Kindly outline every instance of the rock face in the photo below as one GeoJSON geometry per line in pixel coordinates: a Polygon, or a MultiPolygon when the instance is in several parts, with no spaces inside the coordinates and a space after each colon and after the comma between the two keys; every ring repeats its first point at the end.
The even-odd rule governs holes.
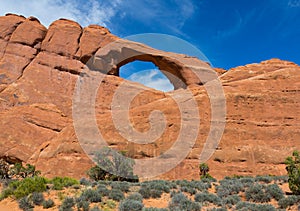
{"type": "MultiPolygon", "coordinates": [[[[210,69],[209,65],[196,59],[183,55],[159,51],[140,44],[123,40],[113,35],[105,28],[94,25],[83,28],[75,22],[63,19],[54,21],[47,30],[35,17],[26,18],[10,14],[0,18],[0,157],[10,162],[19,160],[33,164],[46,176],[70,176],[78,178],[86,177],[85,172],[94,164],[83,151],[74,128],[72,112],[72,102],[77,81],[81,74],[85,72],[85,64],[96,52],[96,60],[105,58],[106,46],[110,52],[123,52],[128,50],[132,57],[119,60],[115,65],[105,61],[112,67],[105,76],[96,94],[95,107],[95,114],[98,128],[109,146],[128,152],[128,156],[138,159],[155,157],[171,148],[180,133],[181,125],[180,110],[171,95],[180,99],[189,91],[198,104],[198,111],[201,122],[196,140],[187,157],[175,168],[159,177],[165,179],[197,179],[199,175],[199,158],[210,129],[211,117],[210,100],[203,85],[211,73],[204,74],[200,81],[191,70],[193,68],[202,73],[210,69]],[[165,114],[166,128],[154,143],[142,144],[134,143],[124,138],[114,124],[111,108],[114,95],[122,85],[125,96],[135,92],[139,93],[131,102],[129,112],[131,126],[142,133],[150,129],[149,115],[154,110],[160,110],[165,114]],[[135,60],[150,61],[157,65],[173,84],[176,89],[170,94],[151,89],[118,77],[120,66],[135,60]]],[[[226,99],[226,123],[224,133],[218,147],[208,162],[211,174],[218,178],[229,175],[285,174],[284,160],[294,149],[300,149],[300,67],[294,63],[277,59],[272,59],[259,63],[233,68],[225,72],[221,69],[214,69],[222,83],[226,99]]]]}

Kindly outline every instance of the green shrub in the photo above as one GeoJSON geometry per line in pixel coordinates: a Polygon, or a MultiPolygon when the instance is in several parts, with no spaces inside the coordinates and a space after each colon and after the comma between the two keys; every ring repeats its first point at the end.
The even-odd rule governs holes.
{"type": "Polygon", "coordinates": [[[159,208],[149,207],[147,208],[143,208],[142,211],[170,211],[168,209],[164,208],[159,208]]]}
{"type": "Polygon", "coordinates": [[[132,200],[138,201],[142,202],[143,200],[143,196],[139,193],[135,192],[137,193],[133,193],[127,197],[127,199],[132,200]]]}
{"type": "Polygon", "coordinates": [[[33,209],[34,207],[34,206],[28,197],[26,196],[27,197],[23,197],[20,199],[18,201],[19,208],[25,211],[28,211],[33,209]]]}
{"type": "Polygon", "coordinates": [[[52,199],[48,199],[48,200],[43,201],[42,205],[44,209],[48,209],[49,208],[54,207],[55,204],[53,200],[52,199]]]}
{"type": "Polygon", "coordinates": [[[133,200],[129,199],[126,199],[122,201],[121,202],[119,206],[119,211],[142,211],[142,210],[144,206],[142,202],[140,201],[133,200]]]}
{"type": "Polygon", "coordinates": [[[95,206],[94,207],[89,210],[91,211],[101,211],[99,207],[95,206]]]}
{"type": "Polygon", "coordinates": [[[88,206],[90,206],[90,202],[88,201],[79,201],[75,204],[77,205],[77,209],[80,210],[85,211],[89,211],[90,207],[88,206]]]}
{"type": "Polygon", "coordinates": [[[270,184],[272,185],[268,185],[266,188],[266,193],[270,195],[270,196],[278,201],[279,200],[284,197],[284,193],[281,189],[277,184],[270,184]]]}
{"type": "Polygon", "coordinates": [[[211,193],[197,193],[196,195],[195,193],[194,200],[197,202],[203,203],[206,202],[212,203],[216,205],[220,206],[222,203],[221,199],[216,195],[211,193]]]}
{"type": "Polygon", "coordinates": [[[269,204],[256,204],[248,202],[244,202],[240,201],[242,202],[238,202],[236,206],[236,210],[249,211],[276,211],[275,207],[273,205],[269,204]]]}
{"type": "Polygon", "coordinates": [[[300,197],[294,196],[296,195],[292,195],[290,196],[289,196],[282,198],[278,201],[278,206],[279,204],[280,208],[284,208],[285,209],[289,207],[289,206],[293,206],[295,204],[300,201],[300,197]]]}
{"type": "Polygon", "coordinates": [[[22,164],[23,163],[16,163],[10,170],[10,176],[13,177],[19,177],[24,178],[38,176],[42,173],[41,172],[36,170],[34,165],[28,164],[27,163],[25,168],[22,164]]]}
{"type": "Polygon", "coordinates": [[[294,151],[292,155],[292,157],[287,157],[285,161],[286,167],[286,171],[287,169],[289,179],[288,180],[290,190],[295,194],[299,195],[300,193],[300,156],[298,151],[294,151]]]}
{"type": "Polygon", "coordinates": [[[271,196],[266,190],[266,186],[261,184],[254,184],[254,185],[248,188],[245,192],[246,199],[249,201],[255,202],[259,202],[263,203],[268,202],[270,201],[272,197],[271,196]]]}
{"type": "Polygon", "coordinates": [[[231,195],[227,197],[222,199],[223,202],[228,205],[234,205],[241,201],[241,198],[237,195],[231,195]]]}
{"type": "Polygon", "coordinates": [[[169,207],[170,211],[180,210],[189,211],[199,211],[201,210],[201,206],[199,203],[195,202],[192,201],[187,198],[184,194],[180,192],[180,193],[175,194],[172,198],[170,203],[169,204],[168,209],[169,207]]]}
{"type": "Polygon", "coordinates": [[[273,180],[274,179],[270,176],[266,175],[262,176],[259,175],[255,177],[255,181],[258,182],[262,182],[268,184],[272,182],[273,180]]]}
{"type": "Polygon", "coordinates": [[[10,183],[8,188],[1,194],[7,197],[11,195],[15,196],[18,199],[27,196],[32,193],[35,192],[42,192],[46,190],[46,179],[42,177],[33,177],[29,178],[26,178],[22,180],[20,180],[14,181],[10,183]]]}
{"type": "Polygon", "coordinates": [[[101,202],[101,194],[96,190],[90,189],[86,189],[88,190],[83,191],[80,196],[78,200],[81,201],[88,201],[94,203],[101,202]]]}
{"type": "Polygon", "coordinates": [[[243,185],[239,179],[235,179],[227,178],[229,179],[224,179],[220,181],[220,185],[216,187],[217,195],[222,198],[225,197],[230,196],[228,195],[238,194],[239,192],[244,190],[244,186],[243,185]]]}
{"type": "Polygon", "coordinates": [[[206,210],[208,211],[227,211],[227,209],[225,208],[212,208],[210,209],[206,210]]]}
{"type": "Polygon", "coordinates": [[[74,207],[75,203],[76,205],[74,198],[70,197],[66,197],[63,202],[59,208],[59,211],[73,211],[72,207],[74,207]]]}
{"type": "Polygon", "coordinates": [[[111,188],[114,189],[118,189],[122,191],[123,192],[127,192],[125,193],[129,192],[130,186],[128,182],[124,181],[125,182],[112,182],[111,184],[111,188]]]}
{"type": "Polygon", "coordinates": [[[92,184],[90,180],[89,182],[89,180],[85,178],[81,178],[79,181],[80,185],[89,186],[93,185],[92,184]]]}
{"type": "Polygon", "coordinates": [[[110,192],[108,197],[110,198],[108,199],[111,199],[115,201],[120,201],[124,199],[125,197],[122,191],[118,189],[112,189],[110,192]]]}
{"type": "Polygon", "coordinates": [[[110,192],[110,190],[108,190],[106,186],[102,184],[99,184],[97,187],[97,189],[98,193],[102,195],[103,196],[108,196],[110,192]]]}
{"type": "Polygon", "coordinates": [[[69,187],[73,185],[77,185],[80,183],[75,179],[67,177],[56,177],[49,181],[53,184],[53,185],[52,189],[57,190],[61,190],[65,187],[69,187]]]}
{"type": "Polygon", "coordinates": [[[41,205],[43,203],[44,199],[44,198],[43,194],[38,192],[34,192],[31,197],[32,200],[35,205],[41,205]]]}
{"type": "Polygon", "coordinates": [[[96,153],[94,161],[98,164],[97,165],[91,168],[87,173],[90,178],[96,181],[101,180],[121,181],[138,182],[138,178],[137,176],[133,174],[133,167],[135,164],[134,160],[125,156],[124,157],[125,153],[123,152],[120,154],[114,150],[109,148],[110,147],[105,147],[100,150],[100,151],[96,153]]]}

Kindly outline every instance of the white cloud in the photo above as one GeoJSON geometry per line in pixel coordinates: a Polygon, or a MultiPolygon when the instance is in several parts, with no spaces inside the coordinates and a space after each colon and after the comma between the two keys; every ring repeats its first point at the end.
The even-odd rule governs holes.
{"type": "Polygon", "coordinates": [[[140,83],[146,86],[159,90],[166,92],[169,91],[174,90],[174,87],[166,77],[166,76],[162,74],[159,70],[155,69],[151,69],[149,70],[145,70],[137,72],[131,75],[126,79],[129,80],[140,83]]]}
{"type": "Polygon", "coordinates": [[[79,22],[82,26],[86,26],[92,24],[97,24],[105,26],[109,23],[111,18],[115,15],[117,6],[120,4],[120,0],[116,0],[111,3],[104,3],[104,1],[98,1],[94,0],[88,1],[70,0],[66,1],[60,0],[33,0],[29,1],[19,0],[10,1],[4,0],[0,0],[1,7],[0,8],[0,14],[3,15],[7,13],[14,13],[22,15],[26,17],[30,16],[34,16],[38,18],[44,26],[49,26],[52,22],[60,18],[65,18],[73,20],[79,22]]]}

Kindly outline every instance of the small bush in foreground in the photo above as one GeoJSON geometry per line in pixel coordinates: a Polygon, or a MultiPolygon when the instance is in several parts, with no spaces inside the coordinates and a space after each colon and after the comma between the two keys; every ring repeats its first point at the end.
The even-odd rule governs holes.
{"type": "Polygon", "coordinates": [[[133,193],[127,197],[127,199],[132,200],[138,201],[142,202],[143,200],[143,196],[139,193],[135,192],[137,193],[133,193]]]}
{"type": "Polygon", "coordinates": [[[245,192],[246,199],[249,201],[256,202],[265,203],[270,201],[272,197],[271,196],[266,190],[265,185],[260,184],[256,184],[248,188],[245,192]]]}
{"type": "Polygon", "coordinates": [[[66,197],[63,202],[59,208],[59,211],[70,211],[74,210],[71,208],[74,207],[75,203],[75,202],[74,198],[68,197],[66,197]]]}
{"type": "Polygon", "coordinates": [[[83,191],[80,196],[79,199],[79,201],[88,201],[94,203],[101,202],[101,196],[99,192],[95,190],[90,189],[86,189],[88,190],[83,191]]]}
{"type": "Polygon", "coordinates": [[[41,205],[43,203],[44,199],[44,197],[42,193],[34,192],[31,197],[32,201],[35,205],[41,205]]]}
{"type": "Polygon", "coordinates": [[[112,189],[111,192],[110,192],[108,197],[110,198],[108,199],[111,199],[115,201],[120,201],[124,199],[125,197],[123,193],[123,192],[118,189],[112,189]]]}
{"type": "Polygon", "coordinates": [[[236,206],[236,210],[251,211],[276,211],[275,207],[273,205],[269,204],[258,204],[247,202],[241,202],[243,201],[239,202],[238,203],[236,206]]]}
{"type": "Polygon", "coordinates": [[[171,211],[183,210],[188,211],[200,211],[201,209],[201,207],[199,203],[195,202],[192,201],[187,198],[182,192],[176,194],[172,197],[171,201],[168,206],[170,210],[171,211]]]}
{"type": "Polygon", "coordinates": [[[48,200],[43,201],[42,205],[44,209],[48,209],[49,208],[54,207],[55,204],[53,200],[52,199],[48,199],[48,200]]]}
{"type": "Polygon", "coordinates": [[[46,189],[46,179],[42,177],[33,177],[29,178],[26,178],[22,180],[14,181],[10,183],[8,188],[2,193],[5,197],[12,195],[19,199],[28,195],[34,192],[44,192],[46,189]]]}
{"type": "Polygon", "coordinates": [[[147,208],[143,208],[142,211],[170,211],[168,209],[164,208],[159,208],[149,207],[147,208]]]}
{"type": "Polygon", "coordinates": [[[284,197],[284,193],[281,189],[277,184],[270,184],[272,185],[268,185],[266,188],[266,193],[267,193],[273,198],[277,200],[277,201],[284,197]]]}
{"type": "Polygon", "coordinates": [[[279,204],[280,208],[284,208],[285,209],[296,204],[296,203],[300,201],[300,198],[294,195],[290,195],[292,196],[289,196],[282,198],[278,201],[278,206],[279,204]]]}
{"type": "Polygon", "coordinates": [[[285,161],[286,167],[286,171],[287,169],[289,179],[288,180],[290,190],[295,194],[300,195],[300,156],[298,151],[294,151],[292,155],[292,157],[287,157],[285,161]]]}
{"type": "Polygon", "coordinates": [[[142,210],[144,206],[142,202],[134,200],[128,199],[126,199],[122,201],[121,202],[119,206],[119,211],[142,211],[142,210]]]}
{"type": "Polygon", "coordinates": [[[73,185],[77,185],[80,183],[75,179],[67,177],[56,177],[54,178],[49,182],[53,184],[53,187],[51,187],[55,190],[61,190],[65,187],[69,187],[73,185]]]}
{"type": "Polygon", "coordinates": [[[34,206],[28,197],[24,197],[19,200],[18,201],[19,208],[25,211],[28,211],[33,209],[34,207],[34,206]]]}
{"type": "Polygon", "coordinates": [[[219,206],[220,204],[221,206],[221,202],[222,202],[220,198],[216,195],[211,193],[198,193],[194,196],[194,200],[197,202],[203,203],[206,202],[212,203],[219,206]]]}

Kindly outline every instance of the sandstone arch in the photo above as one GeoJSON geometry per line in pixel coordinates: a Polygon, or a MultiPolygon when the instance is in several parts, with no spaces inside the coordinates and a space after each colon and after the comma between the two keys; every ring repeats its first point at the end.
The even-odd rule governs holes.
{"type": "Polygon", "coordinates": [[[138,61],[153,62],[170,81],[173,85],[175,90],[181,88],[185,88],[190,85],[195,84],[201,85],[209,80],[214,72],[208,64],[196,58],[181,54],[179,54],[157,50],[145,45],[131,41],[119,39],[105,46],[97,51],[95,55],[87,64],[90,69],[99,71],[106,74],[119,76],[119,68],[131,62],[138,61]],[[192,71],[201,71],[201,80],[196,74],[192,71]]]}

